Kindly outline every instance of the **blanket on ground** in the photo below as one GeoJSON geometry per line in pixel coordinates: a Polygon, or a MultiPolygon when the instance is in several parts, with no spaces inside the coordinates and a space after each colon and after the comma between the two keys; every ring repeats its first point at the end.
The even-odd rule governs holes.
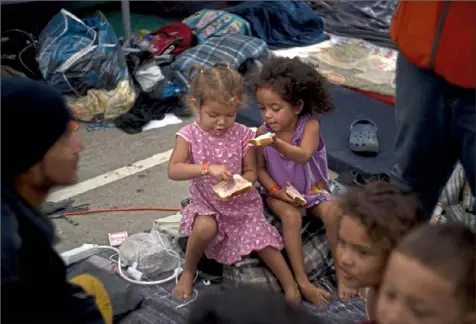
{"type": "Polygon", "coordinates": [[[350,38],[331,35],[331,39],[316,45],[305,47],[273,51],[276,56],[298,57],[312,65],[332,83],[371,92],[393,97],[395,94],[395,79],[397,51],[390,49],[377,46],[361,39],[350,38]]]}
{"type": "Polygon", "coordinates": [[[270,49],[287,48],[295,46],[301,46],[319,43],[329,38],[324,32],[324,24],[322,18],[314,12],[306,2],[302,1],[246,1],[236,6],[228,9],[228,11],[242,17],[249,22],[251,30],[253,36],[265,41],[270,49]]]}

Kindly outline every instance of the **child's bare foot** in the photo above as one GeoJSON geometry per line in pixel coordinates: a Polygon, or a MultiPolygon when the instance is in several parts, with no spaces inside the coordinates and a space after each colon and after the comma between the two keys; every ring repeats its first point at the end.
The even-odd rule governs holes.
{"type": "Polygon", "coordinates": [[[300,290],[307,301],[315,305],[326,306],[329,304],[330,300],[330,294],[323,289],[315,286],[310,282],[309,281],[299,286],[300,290]]]}
{"type": "Polygon", "coordinates": [[[296,306],[298,306],[301,302],[301,294],[297,285],[292,285],[292,286],[284,288],[283,288],[285,296],[286,301],[290,304],[296,306]]]}
{"type": "Polygon", "coordinates": [[[184,270],[181,275],[180,279],[179,279],[177,284],[173,290],[172,293],[175,297],[183,299],[187,299],[190,298],[192,292],[192,288],[195,275],[195,272],[184,270]]]}
{"type": "Polygon", "coordinates": [[[343,282],[338,282],[338,295],[340,299],[347,299],[358,296],[358,290],[349,288],[342,283],[343,282]]]}
{"type": "Polygon", "coordinates": [[[362,300],[366,301],[367,299],[367,288],[360,288],[362,289],[358,289],[358,295],[362,300]]]}

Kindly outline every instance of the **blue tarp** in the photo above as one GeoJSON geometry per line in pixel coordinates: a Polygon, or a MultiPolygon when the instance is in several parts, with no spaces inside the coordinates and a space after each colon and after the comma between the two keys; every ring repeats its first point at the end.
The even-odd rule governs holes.
{"type": "Polygon", "coordinates": [[[128,80],[129,76],[126,64],[118,41],[115,32],[104,16],[98,12],[95,16],[81,20],[64,9],[53,17],[41,33],[39,37],[37,58],[39,63],[39,68],[46,82],[52,85],[61,91],[64,96],[83,97],[89,89],[100,89],[113,90],[121,80],[128,80]]]}
{"type": "Polygon", "coordinates": [[[252,35],[265,41],[270,49],[276,49],[310,45],[329,39],[328,35],[324,33],[324,23],[322,18],[314,12],[310,6],[304,1],[248,1],[226,10],[247,20],[250,24],[252,35]]]}

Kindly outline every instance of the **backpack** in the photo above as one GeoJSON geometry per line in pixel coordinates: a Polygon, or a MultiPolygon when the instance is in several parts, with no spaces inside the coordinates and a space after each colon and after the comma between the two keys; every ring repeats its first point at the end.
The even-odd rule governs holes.
{"type": "Polygon", "coordinates": [[[211,37],[222,36],[235,33],[251,36],[251,31],[249,23],[242,18],[234,14],[225,11],[204,9],[182,21],[189,26],[194,34],[197,38],[199,43],[203,43],[207,39],[211,37]]]}
{"type": "Polygon", "coordinates": [[[175,22],[164,26],[157,30],[150,33],[151,39],[149,42],[149,47],[154,56],[167,55],[171,54],[176,56],[192,46],[193,38],[194,37],[189,26],[182,22],[175,22]]]}
{"type": "Polygon", "coordinates": [[[32,34],[20,29],[10,29],[1,32],[1,66],[8,66],[13,69],[24,74],[25,76],[37,80],[43,79],[35,57],[36,53],[37,39],[32,34]]]}

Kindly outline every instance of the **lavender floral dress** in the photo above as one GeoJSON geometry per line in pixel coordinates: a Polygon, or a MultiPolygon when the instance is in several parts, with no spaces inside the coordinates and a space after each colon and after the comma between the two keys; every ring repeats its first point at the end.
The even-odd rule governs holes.
{"type": "MultiPolygon", "coordinates": [[[[328,181],[328,172],[326,150],[322,137],[320,136],[317,150],[306,164],[299,164],[287,159],[273,147],[267,145],[264,149],[264,156],[266,163],[267,171],[278,186],[284,187],[287,181],[294,186],[300,194],[304,196],[307,202],[304,208],[310,208],[324,201],[330,200],[331,196],[328,181]]],[[[291,144],[297,146],[301,144],[305,124],[312,117],[309,115],[305,115],[298,120],[295,133],[291,144]]],[[[271,131],[265,124],[266,132],[271,132],[271,131]]]]}

